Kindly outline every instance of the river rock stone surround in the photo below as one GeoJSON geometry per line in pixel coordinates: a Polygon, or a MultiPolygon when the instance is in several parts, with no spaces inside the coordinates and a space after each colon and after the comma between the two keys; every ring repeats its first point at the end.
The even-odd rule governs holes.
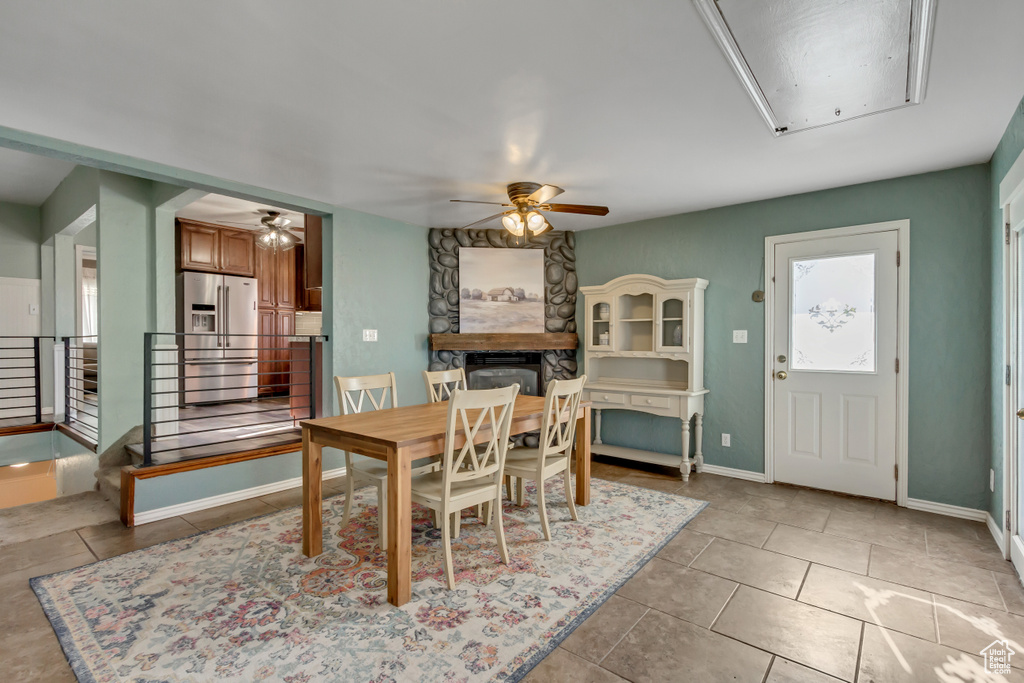
{"type": "MultiPolygon", "coordinates": [[[[545,293],[545,328],[547,332],[576,332],[575,314],[578,285],[575,262],[575,239],[573,231],[553,231],[530,237],[527,244],[517,244],[517,238],[504,229],[434,229],[428,232],[430,275],[428,308],[430,333],[459,333],[459,247],[544,249],[545,293]]],[[[573,379],[577,374],[576,350],[547,350],[542,353],[542,382],[545,386],[551,379],[573,379]]],[[[433,371],[464,367],[465,351],[431,350],[429,368],[433,371]]]]}

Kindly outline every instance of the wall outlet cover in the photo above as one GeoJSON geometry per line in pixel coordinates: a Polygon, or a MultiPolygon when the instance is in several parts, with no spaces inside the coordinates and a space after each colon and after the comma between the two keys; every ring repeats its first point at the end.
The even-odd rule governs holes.
{"type": "Polygon", "coordinates": [[[733,330],[733,343],[747,343],[747,330],[733,330]]]}
{"type": "Polygon", "coordinates": [[[378,340],[377,333],[377,329],[363,329],[363,342],[375,342],[378,340]]]}
{"type": "Polygon", "coordinates": [[[723,447],[731,447],[731,435],[723,432],[721,441],[723,447]]]}

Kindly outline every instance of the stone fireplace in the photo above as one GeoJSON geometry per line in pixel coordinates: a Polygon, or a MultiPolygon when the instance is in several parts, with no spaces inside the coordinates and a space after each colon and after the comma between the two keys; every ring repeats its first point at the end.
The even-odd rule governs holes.
{"type": "Polygon", "coordinates": [[[469,389],[485,389],[496,388],[519,384],[521,395],[543,396],[545,386],[540,382],[542,362],[542,354],[538,352],[493,351],[489,352],[465,352],[465,370],[469,389]]]}

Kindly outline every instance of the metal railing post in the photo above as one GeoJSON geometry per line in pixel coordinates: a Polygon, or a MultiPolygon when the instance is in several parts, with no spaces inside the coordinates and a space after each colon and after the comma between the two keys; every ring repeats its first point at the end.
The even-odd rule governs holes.
{"type": "Polygon", "coordinates": [[[33,338],[34,344],[34,389],[35,411],[35,423],[40,424],[42,420],[41,376],[40,339],[38,336],[33,338]]]}
{"type": "Polygon", "coordinates": [[[152,451],[152,343],[153,333],[147,332],[144,335],[144,365],[143,369],[144,381],[143,404],[144,417],[143,432],[143,453],[145,466],[151,465],[152,451]]]}
{"type": "Polygon", "coordinates": [[[65,400],[65,408],[64,423],[69,426],[71,425],[71,411],[72,409],[70,400],[71,396],[70,385],[71,381],[70,366],[70,361],[71,357],[70,350],[70,337],[63,337],[64,349],[64,378],[65,400]]]}
{"type": "Polygon", "coordinates": [[[310,395],[309,399],[310,415],[310,419],[315,419],[317,415],[316,410],[317,409],[316,392],[315,388],[318,369],[316,363],[316,338],[311,336],[309,339],[309,391],[310,395]]]}

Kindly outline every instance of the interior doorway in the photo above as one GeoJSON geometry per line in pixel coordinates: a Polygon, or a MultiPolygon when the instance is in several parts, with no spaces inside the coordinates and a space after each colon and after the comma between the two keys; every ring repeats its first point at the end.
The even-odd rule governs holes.
{"type": "Polygon", "coordinates": [[[771,237],[766,239],[766,270],[770,278],[766,299],[766,479],[906,504],[906,295],[909,221],[895,222],[771,237]]]}
{"type": "Polygon", "coordinates": [[[1017,160],[1000,185],[1000,202],[1005,230],[1004,286],[1006,382],[1004,404],[1004,470],[1003,505],[1005,512],[1003,523],[1003,554],[1012,562],[1018,573],[1024,572],[1024,543],[1020,530],[1024,508],[1024,487],[1021,480],[1021,473],[1024,469],[1024,375],[1021,365],[1024,358],[1024,238],[1024,153],[1017,160]]]}

